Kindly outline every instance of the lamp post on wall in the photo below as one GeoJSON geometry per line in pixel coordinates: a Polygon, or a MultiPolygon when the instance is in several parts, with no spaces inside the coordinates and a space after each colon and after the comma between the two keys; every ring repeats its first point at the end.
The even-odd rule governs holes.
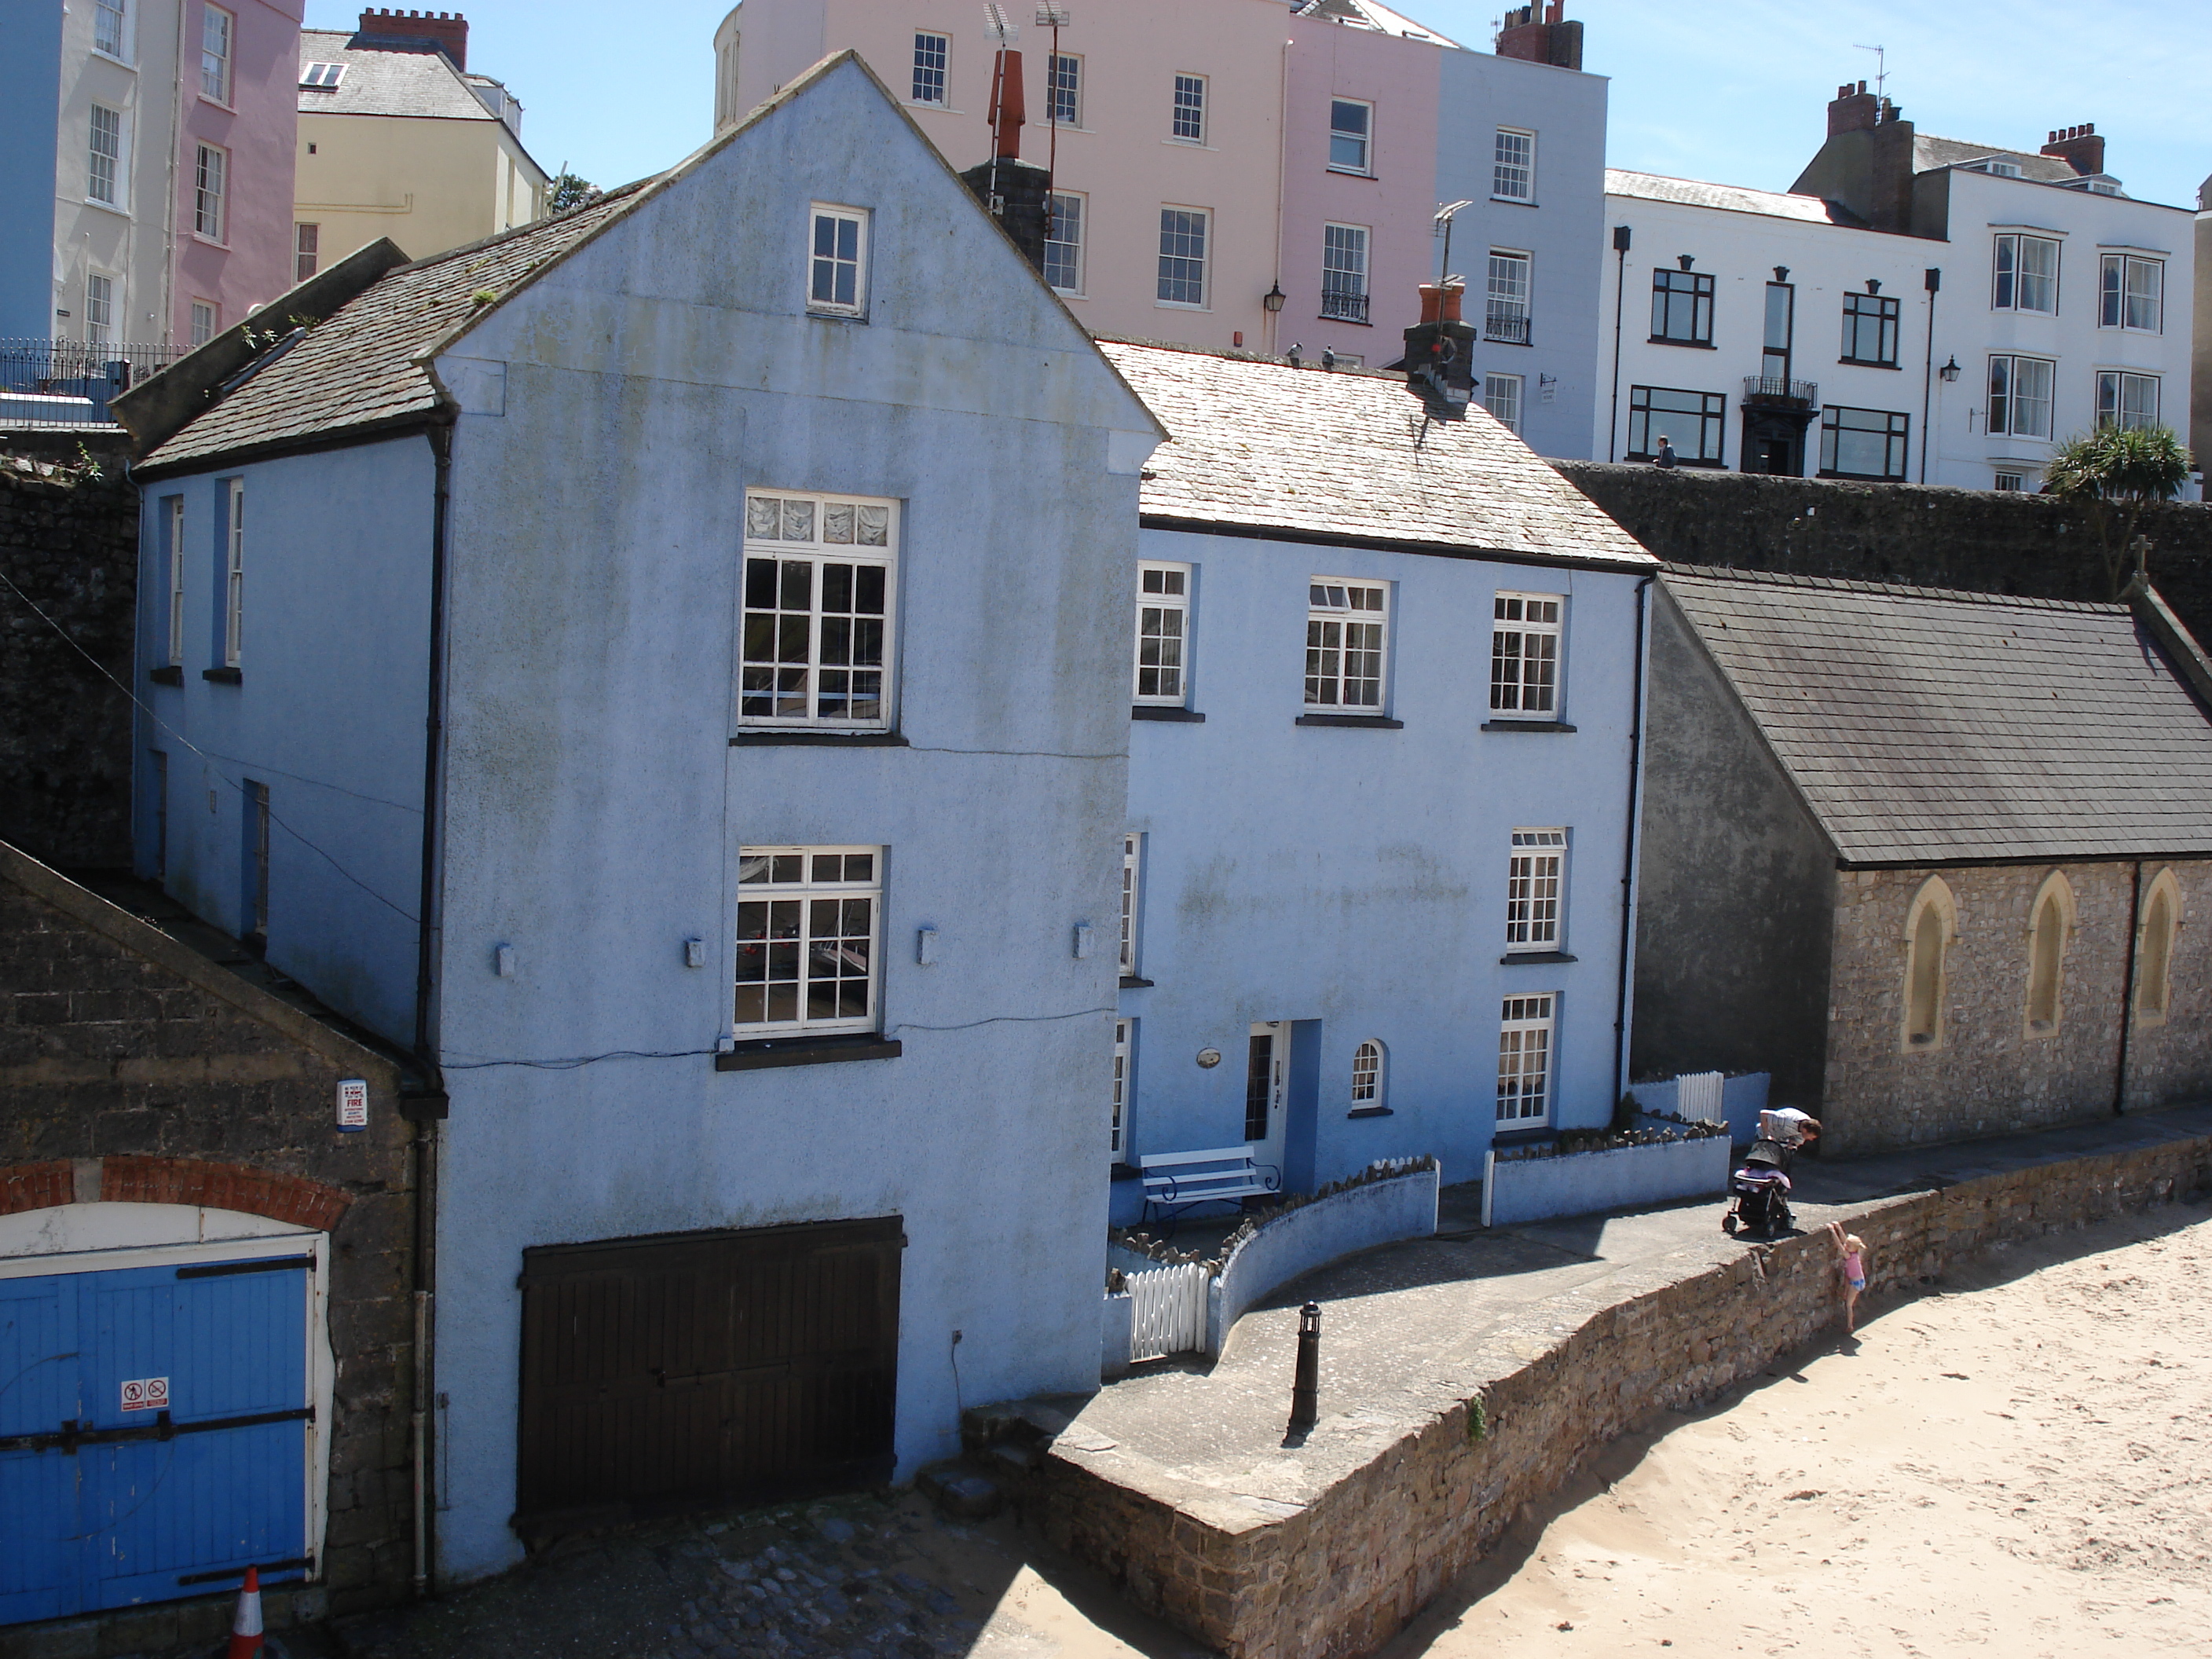
{"type": "MultiPolygon", "coordinates": [[[[1923,404],[1919,482],[1926,485],[1933,377],[1932,356],[1934,326],[1937,295],[1940,290],[1942,274],[1940,268],[1926,268],[1923,274],[1923,286],[1928,296],[1926,355],[1923,370],[1923,404]]],[[[1954,358],[1946,368],[1943,377],[1947,381],[1956,379],[1957,368],[1954,358]]]]}
{"type": "Polygon", "coordinates": [[[1616,311],[1613,343],[1611,403],[1608,437],[1608,463],[1617,459],[1619,393],[1625,292],[1625,261],[1632,240],[1632,227],[1621,224],[1613,228],[1612,246],[1617,256],[1616,286],[1616,311]]]}

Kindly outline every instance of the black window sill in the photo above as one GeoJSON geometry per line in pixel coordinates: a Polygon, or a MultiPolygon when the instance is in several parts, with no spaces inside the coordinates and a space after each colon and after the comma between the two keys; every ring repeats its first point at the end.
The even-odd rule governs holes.
{"type": "Polygon", "coordinates": [[[1353,1109],[1346,1113],[1347,1119],[1358,1119],[1388,1117],[1395,1115],[1393,1109],[1378,1106],[1353,1109]]]}
{"type": "Polygon", "coordinates": [[[866,747],[909,746],[908,739],[899,733],[886,732],[846,732],[775,729],[742,730],[729,740],[732,747],[770,746],[866,747]]]}
{"type": "Polygon", "coordinates": [[[1575,955],[1555,951],[1508,953],[1499,958],[1501,965],[1571,963],[1579,960],[1575,955]]]}
{"type": "Polygon", "coordinates": [[[1404,722],[1387,716],[1319,714],[1306,714],[1297,718],[1294,723],[1297,726],[1388,730],[1403,730],[1404,722]]]}
{"type": "Polygon", "coordinates": [[[902,1043],[872,1033],[842,1036],[800,1036],[739,1042],[733,1050],[715,1054],[714,1064],[717,1072],[726,1072],[893,1058],[902,1054],[902,1043]]]}
{"type": "Polygon", "coordinates": [[[1872,368],[1898,371],[1901,367],[1899,363],[1871,360],[1864,360],[1848,357],[1841,357],[1837,360],[1839,365],[1872,368]]]}
{"type": "Polygon", "coordinates": [[[1119,988],[1123,989],[1134,988],[1149,988],[1154,985],[1155,981],[1135,975],[1125,974],[1120,976],[1119,988]]]}
{"type": "MultiPolygon", "coordinates": [[[[1675,459],[1676,467],[1685,469],[1702,468],[1724,471],[1726,463],[1717,459],[1693,459],[1684,457],[1678,453],[1675,459]]],[[[1656,464],[1657,457],[1653,454],[1631,453],[1624,458],[1631,464],[1656,464]]]]}
{"type": "Polygon", "coordinates": [[[1532,348],[1534,343],[1532,338],[1526,336],[1517,338],[1509,338],[1486,335],[1483,343],[1486,344],[1498,344],[1532,348]]]}
{"type": "Polygon", "coordinates": [[[1133,705],[1131,717],[1134,720],[1148,720],[1187,723],[1203,723],[1206,719],[1205,714],[1184,708],[1160,705],[1133,705]]]}
{"type": "Polygon", "coordinates": [[[1110,1166],[1109,1177],[1114,1183],[1140,1178],[1143,1172],[1140,1168],[1124,1162],[1117,1161],[1110,1166]]]}
{"type": "Polygon", "coordinates": [[[1321,313],[1314,319],[1317,323],[1332,324],[1346,326],[1374,327],[1373,323],[1358,319],[1342,317],[1334,317],[1321,313]]]}
{"type": "Polygon", "coordinates": [[[234,666],[204,668],[200,673],[203,679],[213,683],[232,684],[242,684],[242,670],[234,666]]]}
{"type": "Polygon", "coordinates": [[[155,684],[180,687],[183,684],[183,670],[180,665],[170,665],[153,667],[149,672],[149,680],[155,684]]]}
{"type": "Polygon", "coordinates": [[[1484,722],[1479,729],[1485,732],[1510,732],[1535,733],[1573,733],[1578,728],[1572,724],[1554,720],[1534,720],[1498,719],[1484,722]]]}
{"type": "Polygon", "coordinates": [[[1814,475],[1818,478],[1883,483],[1902,483],[1910,481],[1903,475],[1870,475],[1844,472],[1828,469],[1819,469],[1814,475]]]}
{"type": "Polygon", "coordinates": [[[1648,337],[1647,343],[1651,343],[1712,350],[1717,349],[1711,342],[1671,338],[1666,337],[1652,336],[1648,337]]]}

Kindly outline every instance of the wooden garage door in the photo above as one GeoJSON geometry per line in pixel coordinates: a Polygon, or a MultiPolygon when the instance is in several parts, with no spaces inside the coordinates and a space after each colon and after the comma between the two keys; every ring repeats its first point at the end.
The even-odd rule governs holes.
{"type": "Polygon", "coordinates": [[[517,1528],[527,1534],[587,1520],[887,1480],[892,1469],[902,1218],[659,1236],[525,1251],[517,1528]]]}

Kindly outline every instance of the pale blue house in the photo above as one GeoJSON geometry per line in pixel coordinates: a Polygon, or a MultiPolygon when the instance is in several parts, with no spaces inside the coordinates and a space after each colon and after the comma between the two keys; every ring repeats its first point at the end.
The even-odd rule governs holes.
{"type": "Polygon", "coordinates": [[[0,339],[46,338],[54,334],[54,202],[64,8],[60,0],[26,0],[0,9],[0,157],[5,163],[5,187],[0,189],[0,339]]]}
{"type": "Polygon", "coordinates": [[[1478,405],[1452,417],[1411,393],[1405,380],[1110,342],[1103,349],[1170,433],[1144,471],[1140,561],[1130,583],[1130,803],[1124,841],[1123,975],[1107,1158],[1116,1167],[1115,1218],[1136,1218],[1141,1157],[1241,1146],[1288,1191],[1308,1191],[1381,1158],[1434,1153],[1448,1182],[1478,1178],[1489,1146],[1609,1121],[1622,1088],[1644,619],[1655,560],[1478,405]]]}
{"type": "Polygon", "coordinates": [[[434,1160],[435,1531],[440,1572],[464,1577],[508,1565],[529,1538],[666,1504],[902,1474],[956,1449],[958,1404],[1096,1384],[1108,1185],[1097,1148],[1115,1005],[1117,855],[1127,802],[1128,580],[1138,560],[1138,471],[1161,434],[1142,404],[856,58],[831,58],[682,166],[574,214],[410,266],[373,246],[348,266],[357,295],[252,366],[195,357],[137,394],[145,503],[142,866],[331,1004],[436,1064],[450,1112],[420,1154],[434,1160]]]}

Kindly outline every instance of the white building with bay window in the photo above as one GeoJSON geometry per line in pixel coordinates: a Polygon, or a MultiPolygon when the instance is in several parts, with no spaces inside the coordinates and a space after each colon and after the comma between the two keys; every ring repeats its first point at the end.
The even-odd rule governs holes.
{"type": "Polygon", "coordinates": [[[2039,154],[1922,137],[1887,102],[1847,87],[1830,107],[1830,140],[1788,193],[1611,169],[1606,204],[1611,234],[1601,319],[1606,337],[1593,454],[1628,463],[1656,459],[1663,435],[1680,465],[1801,476],[2033,491],[2058,446],[2099,426],[2168,426],[2186,435],[2190,418],[2194,228],[2187,210],[2131,199],[2103,169],[2103,141],[2087,127],[2055,131],[2039,154]]]}

